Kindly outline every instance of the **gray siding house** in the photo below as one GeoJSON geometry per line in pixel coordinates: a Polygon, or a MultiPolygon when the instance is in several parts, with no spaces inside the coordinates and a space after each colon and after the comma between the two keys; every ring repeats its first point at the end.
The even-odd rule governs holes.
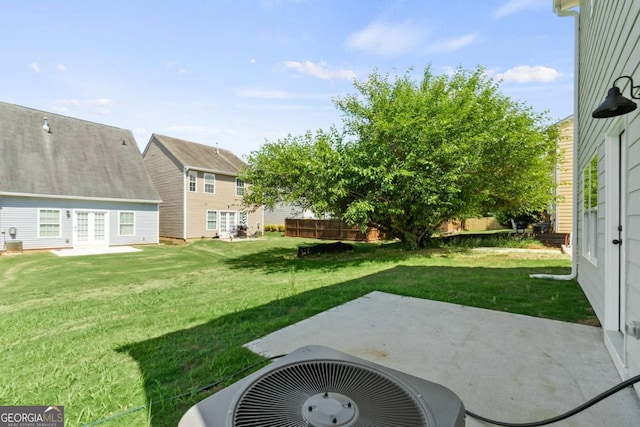
{"type": "Polygon", "coordinates": [[[243,208],[242,200],[246,185],[238,177],[238,173],[246,164],[229,150],[161,135],[153,134],[143,153],[144,163],[163,201],[160,207],[160,236],[169,238],[188,239],[211,238],[215,237],[226,238],[237,235],[238,226],[245,226],[249,235],[263,232],[264,210],[249,211],[243,208]]]}
{"type": "Polygon", "coordinates": [[[10,242],[21,242],[24,250],[39,249],[74,248],[158,243],[158,206],[161,200],[145,168],[141,155],[131,131],[10,104],[0,102],[0,251],[10,242]]]}
{"type": "Polygon", "coordinates": [[[310,211],[306,210],[294,205],[281,203],[273,207],[273,209],[265,208],[264,217],[264,221],[265,225],[284,225],[287,218],[294,218],[313,219],[317,217],[310,211]]]}
{"type": "Polygon", "coordinates": [[[574,225],[577,247],[574,251],[574,267],[572,273],[577,279],[593,307],[602,325],[604,342],[622,378],[627,379],[640,373],[640,110],[617,108],[611,104],[600,107],[609,90],[615,85],[624,97],[638,99],[638,83],[640,79],[640,51],[638,43],[640,39],[640,1],[596,0],[553,0],[554,11],[560,16],[570,16],[575,20],[576,42],[575,99],[574,115],[575,125],[574,139],[577,151],[574,166],[577,184],[575,188],[576,218],[574,225]]]}

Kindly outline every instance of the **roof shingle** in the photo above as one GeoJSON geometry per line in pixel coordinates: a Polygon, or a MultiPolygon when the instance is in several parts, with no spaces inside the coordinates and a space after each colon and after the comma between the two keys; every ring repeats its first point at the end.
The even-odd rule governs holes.
{"type": "Polygon", "coordinates": [[[232,176],[237,176],[239,171],[247,165],[244,162],[229,150],[192,142],[157,134],[153,134],[150,140],[154,139],[165,147],[175,158],[179,162],[184,166],[188,166],[193,169],[217,172],[232,176]]]}
{"type": "Polygon", "coordinates": [[[141,154],[131,131],[11,104],[0,102],[0,193],[36,194],[40,195],[133,200],[153,202],[159,202],[160,198],[145,168],[141,154]],[[49,132],[43,129],[44,117],[48,118],[49,132]]]}

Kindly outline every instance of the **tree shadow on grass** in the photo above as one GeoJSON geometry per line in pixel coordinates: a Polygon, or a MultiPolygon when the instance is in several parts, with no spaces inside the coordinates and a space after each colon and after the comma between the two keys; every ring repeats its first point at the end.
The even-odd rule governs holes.
{"type": "MultiPolygon", "coordinates": [[[[346,267],[357,266],[365,263],[388,262],[399,261],[416,256],[416,252],[408,251],[396,242],[379,244],[349,242],[355,250],[338,253],[329,253],[297,257],[298,247],[310,245],[307,241],[293,248],[287,247],[272,248],[252,253],[227,258],[222,261],[233,269],[261,270],[268,274],[290,271],[293,267],[296,271],[317,270],[323,270],[329,272],[337,271],[346,267]]],[[[424,257],[432,257],[433,250],[420,252],[424,257]]],[[[322,241],[316,244],[324,244],[328,242],[322,241]]],[[[469,249],[454,250],[458,252],[469,249]]]]}
{"type": "Polygon", "coordinates": [[[523,268],[501,269],[458,267],[420,267],[398,266],[372,275],[272,301],[260,306],[226,315],[197,326],[177,331],[145,341],[128,344],[115,350],[131,356],[138,363],[144,379],[151,425],[155,427],[176,426],[183,414],[193,405],[204,398],[248,375],[249,371],[229,379],[229,376],[252,364],[265,359],[244,348],[244,344],[304,319],[372,292],[378,291],[414,297],[568,321],[580,321],[594,316],[590,306],[576,281],[531,280],[528,275],[534,273],[566,274],[567,268],[523,268]],[[206,391],[197,391],[206,386],[206,391]]]}

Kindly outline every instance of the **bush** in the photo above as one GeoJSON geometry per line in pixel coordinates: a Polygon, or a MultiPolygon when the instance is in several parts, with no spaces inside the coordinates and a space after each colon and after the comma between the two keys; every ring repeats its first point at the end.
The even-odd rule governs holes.
{"type": "Polygon", "coordinates": [[[281,232],[285,232],[285,225],[282,224],[277,226],[277,231],[281,232]]]}

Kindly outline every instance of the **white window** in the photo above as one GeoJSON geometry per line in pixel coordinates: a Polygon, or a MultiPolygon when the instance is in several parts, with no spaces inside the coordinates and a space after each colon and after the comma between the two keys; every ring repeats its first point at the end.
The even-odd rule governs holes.
{"type": "Polygon", "coordinates": [[[246,211],[242,211],[240,212],[239,213],[239,225],[246,227],[248,226],[248,214],[246,211]]]}
{"type": "Polygon", "coordinates": [[[238,178],[236,178],[236,195],[239,196],[243,196],[244,194],[245,189],[244,186],[244,181],[238,178]]]}
{"type": "Polygon", "coordinates": [[[38,237],[60,237],[60,232],[61,228],[60,221],[60,210],[54,209],[40,209],[38,213],[38,237]]]}
{"type": "Polygon", "coordinates": [[[217,225],[217,211],[207,211],[207,220],[206,229],[209,230],[217,230],[218,226],[217,225]]]}
{"type": "Polygon", "coordinates": [[[205,173],[204,176],[204,192],[214,194],[215,192],[215,174],[205,173]]]}
{"type": "Polygon", "coordinates": [[[196,192],[197,190],[197,171],[189,171],[189,176],[188,174],[189,182],[189,192],[196,192]]]}
{"type": "Polygon", "coordinates": [[[123,211],[119,213],[119,236],[135,236],[135,212],[129,211],[123,211]]]}
{"type": "Polygon", "coordinates": [[[583,171],[583,239],[582,252],[585,257],[593,262],[597,262],[597,243],[598,231],[597,227],[598,215],[598,157],[596,153],[583,171]]]}

